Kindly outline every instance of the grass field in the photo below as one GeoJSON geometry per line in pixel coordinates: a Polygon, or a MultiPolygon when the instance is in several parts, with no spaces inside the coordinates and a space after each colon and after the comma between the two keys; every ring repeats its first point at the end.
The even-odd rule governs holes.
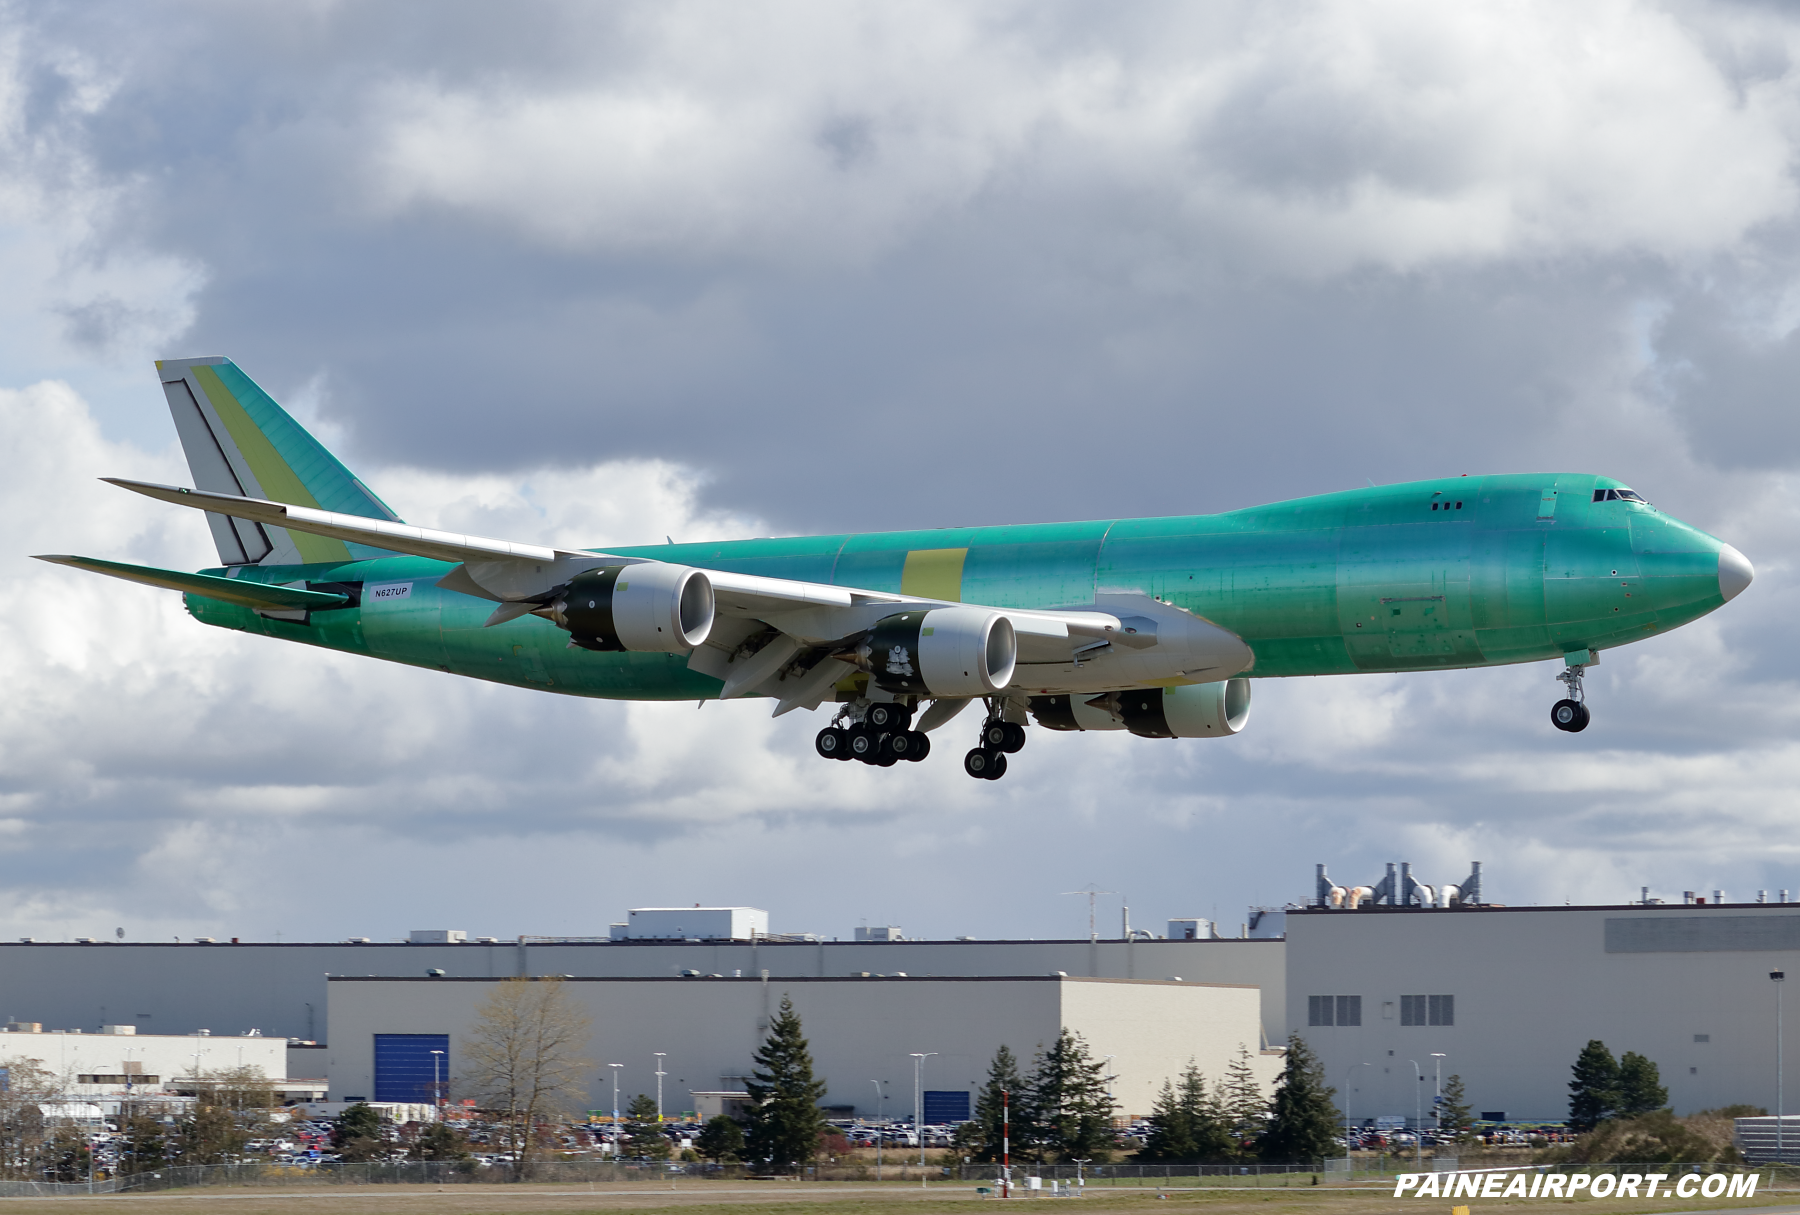
{"type": "MultiPolygon", "coordinates": [[[[586,1212],[642,1215],[936,1215],[999,1201],[979,1196],[973,1183],[947,1183],[924,1190],[910,1185],[677,1182],[663,1189],[635,1183],[572,1185],[347,1186],[276,1188],[197,1187],[185,1190],[84,1197],[0,1199],[2,1215],[117,1215],[134,1208],[148,1215],[385,1215],[390,1212],[418,1215],[581,1215],[586,1212]]],[[[1476,1215],[1502,1215],[1512,1209],[1581,1204],[1584,1215],[1625,1215],[1704,1210],[1800,1210],[1800,1190],[1787,1190],[1739,1201],[1597,1199],[1464,1203],[1391,1198],[1391,1187],[1329,1185],[1282,1188],[1090,1188],[1081,1199],[1018,1199],[1006,1205],[1059,1206],[1072,1202],[1083,1215],[1174,1215],[1398,1215],[1451,1215],[1452,1205],[1472,1205],[1476,1215]]]]}

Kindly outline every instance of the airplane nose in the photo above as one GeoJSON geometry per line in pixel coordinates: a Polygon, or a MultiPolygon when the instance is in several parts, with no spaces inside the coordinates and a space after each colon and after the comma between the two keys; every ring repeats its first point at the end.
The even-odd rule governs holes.
{"type": "Polygon", "coordinates": [[[1750,585],[1755,575],[1753,566],[1742,553],[1729,544],[1721,545],[1719,554],[1718,577],[1720,592],[1724,600],[1728,601],[1734,598],[1750,585]]]}

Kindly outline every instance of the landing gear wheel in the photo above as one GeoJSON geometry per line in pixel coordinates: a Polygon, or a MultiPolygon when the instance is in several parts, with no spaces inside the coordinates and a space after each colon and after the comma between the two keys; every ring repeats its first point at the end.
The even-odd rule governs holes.
{"type": "Polygon", "coordinates": [[[1010,737],[1000,748],[1004,753],[1016,753],[1022,749],[1025,744],[1027,738],[1025,727],[1016,723],[1004,723],[1010,737]]]}
{"type": "Polygon", "coordinates": [[[853,728],[849,733],[849,755],[866,763],[875,763],[879,757],[879,737],[865,729],[853,728]]]}
{"type": "Polygon", "coordinates": [[[884,753],[892,754],[896,759],[916,762],[923,759],[929,753],[930,745],[929,737],[922,732],[910,731],[900,731],[888,736],[883,746],[884,753]]]}
{"type": "Polygon", "coordinates": [[[895,703],[880,703],[869,706],[866,715],[866,719],[870,726],[879,731],[905,731],[910,725],[911,713],[905,706],[895,703]]]}
{"type": "Polygon", "coordinates": [[[911,748],[905,756],[908,761],[915,762],[923,761],[929,755],[931,748],[931,741],[928,734],[917,731],[909,731],[906,736],[911,741],[911,748]]]}
{"type": "Polygon", "coordinates": [[[821,730],[815,738],[815,747],[819,755],[824,758],[838,760],[847,760],[851,758],[849,747],[849,734],[846,730],[833,726],[821,730]]]}
{"type": "Polygon", "coordinates": [[[985,748],[974,748],[966,754],[964,764],[965,770],[972,778],[994,780],[1004,775],[1007,765],[1006,757],[1003,753],[985,748]]]}
{"type": "Polygon", "coordinates": [[[1583,703],[1570,699],[1565,699],[1557,701],[1551,712],[1551,719],[1554,726],[1560,730],[1567,732],[1579,732],[1586,728],[1591,719],[1591,714],[1583,703]]]}
{"type": "Polygon", "coordinates": [[[997,751],[1009,749],[1008,745],[1011,741],[1011,731],[1007,722],[996,720],[990,720],[983,725],[980,737],[982,747],[997,751]]]}

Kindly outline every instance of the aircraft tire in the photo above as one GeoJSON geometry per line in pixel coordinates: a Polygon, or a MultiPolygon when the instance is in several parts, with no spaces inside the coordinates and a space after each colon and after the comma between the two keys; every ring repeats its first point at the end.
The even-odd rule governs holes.
{"type": "Polygon", "coordinates": [[[909,727],[911,714],[903,705],[891,703],[878,703],[870,706],[865,717],[870,726],[878,730],[888,730],[903,731],[909,727]]]}
{"type": "Polygon", "coordinates": [[[980,738],[982,748],[997,751],[1006,750],[1011,738],[1011,729],[1010,724],[999,720],[990,720],[983,725],[980,738]]]}
{"type": "Polygon", "coordinates": [[[978,746],[965,754],[964,765],[966,773],[975,779],[987,779],[989,771],[993,766],[998,754],[978,746]]]}
{"type": "Polygon", "coordinates": [[[992,762],[984,776],[988,780],[997,780],[1005,775],[1008,767],[1008,762],[1006,754],[1002,752],[992,754],[992,762]]]}
{"type": "Polygon", "coordinates": [[[836,727],[827,727],[819,732],[815,740],[815,747],[820,757],[836,760],[847,760],[851,758],[849,747],[849,735],[846,730],[836,727]]]}
{"type": "Polygon", "coordinates": [[[1027,738],[1026,729],[1021,725],[1009,722],[1004,724],[1008,736],[1006,740],[998,749],[1009,754],[1019,752],[1025,744],[1027,738]]]}
{"type": "Polygon", "coordinates": [[[879,757],[881,739],[878,735],[866,729],[854,728],[849,732],[849,742],[848,751],[850,756],[866,763],[874,763],[879,757]]]}
{"type": "Polygon", "coordinates": [[[909,731],[907,736],[912,744],[910,749],[904,757],[911,762],[918,762],[924,760],[929,755],[931,748],[931,741],[928,734],[917,731],[909,731]]]}
{"type": "Polygon", "coordinates": [[[1584,704],[1574,700],[1565,698],[1556,702],[1551,711],[1551,721],[1557,729],[1567,732],[1578,732],[1586,728],[1591,719],[1591,715],[1584,704]]]}

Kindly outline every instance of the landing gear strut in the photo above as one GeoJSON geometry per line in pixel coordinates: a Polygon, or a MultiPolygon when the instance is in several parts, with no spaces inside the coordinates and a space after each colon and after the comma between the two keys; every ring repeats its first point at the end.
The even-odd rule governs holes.
{"type": "Polygon", "coordinates": [[[1551,711],[1551,721],[1557,729],[1567,732],[1579,732],[1586,728],[1591,719],[1591,714],[1585,703],[1583,680],[1586,664],[1571,664],[1555,677],[1566,685],[1569,695],[1554,704],[1551,711]]]}

